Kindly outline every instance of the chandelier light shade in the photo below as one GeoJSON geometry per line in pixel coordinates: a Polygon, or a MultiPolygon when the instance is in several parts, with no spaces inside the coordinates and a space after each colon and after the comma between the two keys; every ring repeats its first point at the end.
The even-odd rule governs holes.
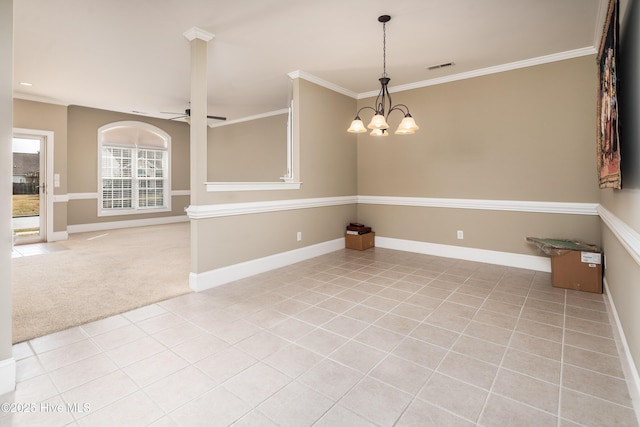
{"type": "Polygon", "coordinates": [[[382,76],[379,80],[381,88],[375,102],[375,107],[366,106],[359,109],[347,132],[354,133],[364,133],[371,129],[370,135],[377,136],[388,136],[388,131],[389,127],[387,120],[391,112],[395,111],[399,111],[405,116],[396,130],[395,134],[403,135],[415,133],[419,128],[411,115],[407,106],[403,104],[399,104],[393,105],[391,99],[388,89],[388,85],[390,80],[386,72],[386,24],[392,18],[388,15],[383,15],[377,18],[383,25],[383,72],[382,76]],[[365,127],[363,122],[360,117],[360,113],[366,109],[374,110],[374,115],[369,124],[365,127]]]}

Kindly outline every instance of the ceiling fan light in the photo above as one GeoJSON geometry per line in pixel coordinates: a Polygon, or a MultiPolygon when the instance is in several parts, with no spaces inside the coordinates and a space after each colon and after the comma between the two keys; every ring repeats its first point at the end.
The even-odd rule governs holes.
{"type": "Polygon", "coordinates": [[[351,123],[350,127],[347,130],[347,132],[352,133],[363,133],[367,131],[362,121],[359,117],[356,117],[351,123]]]}
{"type": "Polygon", "coordinates": [[[371,121],[368,125],[367,127],[370,129],[388,129],[389,127],[383,115],[379,114],[375,114],[377,115],[374,115],[371,121]]]}

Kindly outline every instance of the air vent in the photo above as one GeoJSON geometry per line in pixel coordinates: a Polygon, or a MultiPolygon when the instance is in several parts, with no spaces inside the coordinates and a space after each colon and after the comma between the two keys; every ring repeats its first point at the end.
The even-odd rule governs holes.
{"type": "Polygon", "coordinates": [[[453,62],[446,62],[448,63],[444,63],[430,66],[426,67],[428,71],[436,70],[442,68],[449,67],[455,65],[455,63],[453,62]]]}

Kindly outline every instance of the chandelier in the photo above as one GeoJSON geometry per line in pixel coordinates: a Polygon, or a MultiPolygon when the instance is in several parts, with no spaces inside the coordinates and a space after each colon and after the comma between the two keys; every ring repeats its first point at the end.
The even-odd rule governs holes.
{"type": "Polygon", "coordinates": [[[362,133],[367,132],[367,128],[371,130],[370,135],[377,136],[388,136],[388,130],[389,126],[387,120],[391,112],[395,111],[399,111],[405,116],[395,132],[401,135],[412,134],[419,129],[409,111],[409,108],[403,104],[399,104],[393,105],[391,99],[388,89],[388,85],[390,80],[386,72],[386,24],[392,18],[388,15],[383,15],[377,18],[383,25],[383,73],[379,80],[381,88],[375,102],[375,108],[367,106],[360,108],[347,131],[351,133],[362,133]],[[374,115],[366,129],[360,117],[360,112],[366,109],[374,110],[374,115]]]}

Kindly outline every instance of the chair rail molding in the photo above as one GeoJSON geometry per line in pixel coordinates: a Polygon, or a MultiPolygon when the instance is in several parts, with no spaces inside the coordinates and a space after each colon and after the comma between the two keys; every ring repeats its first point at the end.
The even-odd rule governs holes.
{"type": "Polygon", "coordinates": [[[357,196],[338,196],[336,197],[313,198],[301,199],[279,200],[259,202],[231,203],[208,205],[191,205],[185,210],[190,219],[200,219],[239,215],[272,212],[299,209],[326,207],[353,204],[357,204],[357,196]]]}
{"type": "Polygon", "coordinates": [[[604,207],[602,206],[598,206],[598,212],[603,222],[607,226],[639,266],[640,264],[640,234],[604,207]]]}
{"type": "Polygon", "coordinates": [[[385,196],[374,196],[360,195],[358,198],[358,203],[366,204],[389,205],[421,207],[429,207],[486,210],[565,214],[584,215],[598,215],[598,203],[556,202],[534,201],[499,200],[467,199],[441,198],[407,197],[385,196]]]}

